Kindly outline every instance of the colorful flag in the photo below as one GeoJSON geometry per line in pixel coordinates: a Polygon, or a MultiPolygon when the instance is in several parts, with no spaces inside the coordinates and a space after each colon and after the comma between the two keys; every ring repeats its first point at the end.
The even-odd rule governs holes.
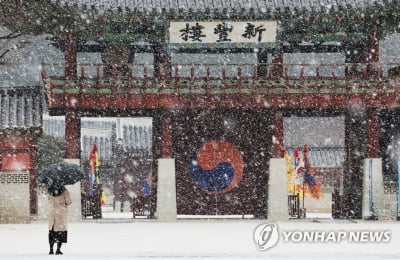
{"type": "Polygon", "coordinates": [[[142,182],[142,191],[145,196],[150,196],[151,194],[152,188],[151,190],[152,186],[152,175],[151,173],[144,177],[144,178],[142,182]]]}
{"type": "Polygon", "coordinates": [[[101,205],[105,205],[107,201],[106,195],[105,195],[104,191],[102,191],[101,196],[101,205]]]}
{"type": "Polygon", "coordinates": [[[312,167],[308,157],[308,149],[307,145],[303,145],[304,165],[304,180],[303,178],[304,186],[303,184],[305,193],[306,194],[312,195],[310,196],[315,199],[319,199],[323,197],[323,195],[321,191],[321,183],[317,182],[314,176],[314,170],[312,167]]]}
{"type": "Polygon", "coordinates": [[[98,163],[99,165],[98,155],[98,151],[97,146],[95,143],[89,153],[89,166],[90,164],[89,171],[89,192],[92,197],[93,195],[94,189],[93,189],[96,178],[97,179],[98,163]]]}
{"type": "Polygon", "coordinates": [[[300,200],[305,196],[310,196],[315,199],[318,199],[324,196],[321,191],[321,183],[318,183],[314,176],[314,170],[312,167],[308,157],[308,149],[307,145],[303,145],[303,159],[301,159],[298,148],[294,148],[295,170],[295,194],[299,194],[300,200]]]}
{"type": "Polygon", "coordinates": [[[94,144],[89,154],[90,170],[93,174],[95,174],[97,173],[99,164],[98,149],[96,144],[94,144]]]}
{"type": "Polygon", "coordinates": [[[294,150],[293,154],[294,156],[294,161],[295,177],[294,182],[295,190],[294,194],[298,194],[300,199],[303,199],[303,194],[304,196],[303,189],[303,180],[304,176],[303,174],[304,162],[301,160],[297,146],[294,150]]]}
{"type": "Polygon", "coordinates": [[[287,188],[289,193],[295,194],[295,183],[296,173],[294,168],[292,164],[290,155],[285,151],[284,152],[284,159],[286,160],[286,164],[287,182],[287,188]]]}
{"type": "MultiPolygon", "coordinates": [[[[101,183],[100,179],[99,168],[99,162],[98,149],[96,144],[94,144],[89,154],[89,161],[90,165],[89,176],[89,191],[91,196],[93,196],[94,190],[94,184],[98,185],[99,184],[101,183]]],[[[105,205],[107,199],[103,190],[101,190],[100,198],[101,202],[101,205],[105,205]]]]}

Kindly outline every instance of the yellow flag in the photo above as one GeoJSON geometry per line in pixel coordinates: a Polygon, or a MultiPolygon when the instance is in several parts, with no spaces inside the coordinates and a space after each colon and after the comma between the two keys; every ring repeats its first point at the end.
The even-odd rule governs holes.
{"type": "Polygon", "coordinates": [[[105,205],[107,201],[107,199],[104,191],[102,191],[101,196],[101,205],[105,205]]]}
{"type": "Polygon", "coordinates": [[[288,192],[295,194],[295,183],[296,173],[294,168],[291,162],[291,158],[287,152],[285,152],[284,157],[286,161],[286,165],[287,181],[287,188],[288,192]]]}

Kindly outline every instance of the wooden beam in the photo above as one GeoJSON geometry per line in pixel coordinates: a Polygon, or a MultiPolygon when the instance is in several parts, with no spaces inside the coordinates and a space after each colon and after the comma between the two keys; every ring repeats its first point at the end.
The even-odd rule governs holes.
{"type": "Polygon", "coordinates": [[[76,110],[70,110],[66,112],[65,125],[66,150],[66,155],[64,156],[68,159],[79,159],[81,158],[80,153],[80,146],[81,124],[81,120],[80,116],[76,110]]]}

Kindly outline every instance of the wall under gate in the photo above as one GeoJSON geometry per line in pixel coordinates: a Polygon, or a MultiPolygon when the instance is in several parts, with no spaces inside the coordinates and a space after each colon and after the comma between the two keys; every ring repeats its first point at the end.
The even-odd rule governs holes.
{"type": "Polygon", "coordinates": [[[28,223],[30,220],[30,207],[29,202],[30,198],[29,181],[29,171],[9,171],[7,172],[0,172],[0,223],[28,223]]]}
{"type": "Polygon", "coordinates": [[[267,110],[247,109],[233,109],[229,110],[213,109],[203,110],[183,110],[175,111],[173,118],[173,149],[176,165],[177,215],[253,215],[257,217],[266,217],[268,166],[272,144],[271,117],[267,110]]]}

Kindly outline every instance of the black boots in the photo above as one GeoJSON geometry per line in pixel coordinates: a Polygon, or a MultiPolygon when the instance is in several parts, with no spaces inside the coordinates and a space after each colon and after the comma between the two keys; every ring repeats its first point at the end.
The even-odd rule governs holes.
{"type": "Polygon", "coordinates": [[[63,243],[59,242],[58,241],[57,246],[56,255],[61,255],[64,254],[60,251],[61,247],[61,244],[63,243]]]}
{"type": "MultiPolygon", "coordinates": [[[[60,249],[61,249],[61,244],[63,243],[59,242],[57,244],[57,249],[55,253],[57,255],[63,255],[63,254],[60,249]]],[[[50,244],[50,248],[49,255],[53,255],[54,253],[53,248],[53,244],[50,244]]]]}
{"type": "Polygon", "coordinates": [[[53,249],[53,247],[54,243],[50,243],[50,248],[49,255],[53,255],[54,254],[53,249]]]}

